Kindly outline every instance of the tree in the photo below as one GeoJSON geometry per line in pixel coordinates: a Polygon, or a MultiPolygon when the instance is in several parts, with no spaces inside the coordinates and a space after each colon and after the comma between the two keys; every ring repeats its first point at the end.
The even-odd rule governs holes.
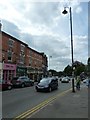
{"type": "Polygon", "coordinates": [[[89,78],[90,76],[90,58],[89,56],[87,63],[88,65],[87,64],[88,73],[89,78]]]}
{"type": "Polygon", "coordinates": [[[63,76],[65,74],[61,71],[59,71],[58,74],[59,77],[63,76]]]}
{"type": "MultiPolygon", "coordinates": [[[[73,65],[74,68],[75,66],[74,75],[76,76],[80,75],[82,72],[86,72],[86,67],[82,62],[76,61],[75,61],[73,65]]],[[[67,65],[64,70],[65,71],[63,71],[65,76],[71,76],[72,74],[72,66],[68,65],[67,65]]]]}
{"type": "Polygon", "coordinates": [[[71,76],[72,74],[72,67],[69,65],[65,67],[64,71],[63,71],[65,76],[71,76]]]}
{"type": "Polygon", "coordinates": [[[49,71],[49,75],[54,76],[58,75],[57,74],[57,71],[53,70],[49,70],[48,73],[49,71]]]}
{"type": "Polygon", "coordinates": [[[86,67],[82,62],[76,61],[74,63],[75,71],[74,72],[75,76],[79,76],[81,73],[86,71],[86,67]]]}
{"type": "Polygon", "coordinates": [[[82,66],[77,66],[75,70],[75,75],[78,76],[83,72],[85,72],[85,68],[86,70],[85,65],[80,65],[82,66]]]}

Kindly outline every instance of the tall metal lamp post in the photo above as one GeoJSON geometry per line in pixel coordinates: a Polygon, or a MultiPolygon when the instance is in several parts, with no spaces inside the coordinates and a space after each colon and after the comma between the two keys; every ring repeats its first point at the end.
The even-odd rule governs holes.
{"type": "MultiPolygon", "coordinates": [[[[49,56],[49,66],[48,70],[50,70],[50,61],[52,57],[53,56],[49,56]]],[[[49,72],[49,76],[52,76],[52,74],[53,73],[49,72]]]]}
{"type": "Polygon", "coordinates": [[[52,57],[53,56],[49,56],[49,71],[50,69],[50,61],[52,57]]]}
{"type": "MultiPolygon", "coordinates": [[[[72,62],[72,92],[75,92],[74,85],[74,69],[73,65],[74,61],[73,56],[73,41],[72,28],[72,14],[71,7],[69,8],[70,16],[70,23],[71,35],[71,50],[72,62]]],[[[64,11],[61,13],[66,14],[69,12],[66,10],[66,7],[64,7],[64,11]]]]}

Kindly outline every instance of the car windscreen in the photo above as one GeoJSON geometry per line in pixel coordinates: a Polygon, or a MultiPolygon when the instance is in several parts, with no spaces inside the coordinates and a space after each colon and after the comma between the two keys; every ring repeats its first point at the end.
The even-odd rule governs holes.
{"type": "Polygon", "coordinates": [[[18,80],[28,80],[28,78],[24,77],[19,77],[18,80]]]}
{"type": "Polygon", "coordinates": [[[49,83],[51,80],[47,78],[48,79],[45,78],[41,80],[40,83],[49,83]]]}
{"type": "Polygon", "coordinates": [[[15,77],[11,80],[17,80],[18,78],[19,77],[15,77]]]}

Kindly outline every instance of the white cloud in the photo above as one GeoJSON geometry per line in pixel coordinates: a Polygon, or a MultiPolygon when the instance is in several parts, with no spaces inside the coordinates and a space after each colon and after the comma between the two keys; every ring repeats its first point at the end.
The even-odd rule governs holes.
{"type": "Polygon", "coordinates": [[[82,12],[82,8],[80,7],[79,6],[76,10],[76,13],[78,13],[82,12]]]}
{"type": "Polygon", "coordinates": [[[88,59],[88,36],[74,36],[74,50],[75,56],[74,54],[75,60],[78,59],[81,61],[84,61],[85,65],[87,63],[86,59],[88,59]]]}
{"type": "MultiPolygon", "coordinates": [[[[10,33],[19,38],[25,42],[31,47],[41,52],[46,52],[44,53],[48,56],[52,55],[53,56],[51,60],[50,67],[53,68],[60,70],[63,70],[66,65],[71,63],[71,51],[70,36],[69,15],[65,16],[62,13],[64,6],[66,6],[70,5],[73,9],[72,9],[74,14],[77,15],[77,13],[78,13],[82,12],[84,16],[84,11],[82,7],[78,1],[74,2],[74,3],[70,1],[69,2],[66,0],[66,4],[65,1],[63,3],[59,1],[60,2],[31,2],[28,0],[22,0],[22,2],[19,0],[12,0],[6,1],[8,0],[2,0],[4,1],[0,1],[0,18],[8,21],[5,22],[4,20],[3,26],[3,30],[10,33]],[[12,28],[14,28],[14,31],[12,31],[12,28]]],[[[85,32],[86,31],[86,27],[82,25],[84,25],[86,19],[81,19],[84,21],[79,20],[79,17],[78,20],[74,19],[74,32],[78,33],[72,37],[74,37],[74,49],[75,54],[74,56],[76,60],[81,60],[85,62],[87,59],[87,53],[86,49],[87,45],[87,36],[85,32]],[[79,25],[79,29],[78,27],[79,25]]]]}

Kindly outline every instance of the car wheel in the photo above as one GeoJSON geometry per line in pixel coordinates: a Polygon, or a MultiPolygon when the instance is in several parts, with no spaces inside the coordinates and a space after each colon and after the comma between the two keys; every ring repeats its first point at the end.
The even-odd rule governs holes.
{"type": "Polygon", "coordinates": [[[21,86],[22,88],[26,86],[24,85],[23,83],[21,86]]]}
{"type": "Polygon", "coordinates": [[[12,88],[12,86],[8,86],[8,90],[11,90],[12,88]]]}
{"type": "Polygon", "coordinates": [[[38,88],[36,91],[39,92],[38,88]]]}
{"type": "Polygon", "coordinates": [[[58,89],[58,86],[55,88],[58,89]]]}
{"type": "Polygon", "coordinates": [[[52,90],[51,86],[50,88],[49,86],[49,92],[53,91],[52,90]]]}
{"type": "Polygon", "coordinates": [[[34,86],[34,83],[31,83],[31,86],[34,86]]]}

